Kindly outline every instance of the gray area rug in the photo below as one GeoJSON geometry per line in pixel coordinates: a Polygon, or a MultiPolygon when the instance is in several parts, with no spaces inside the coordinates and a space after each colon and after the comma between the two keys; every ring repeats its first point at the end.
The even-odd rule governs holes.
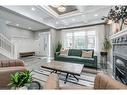
{"type": "MultiPolygon", "coordinates": [[[[97,72],[95,71],[97,70],[86,68],[84,68],[81,74],[81,76],[75,76],[78,77],[79,81],[77,83],[77,81],[73,76],[69,76],[68,80],[66,84],[64,84],[65,76],[66,78],[66,73],[62,73],[58,72],[59,78],[59,82],[61,90],[62,89],[85,89],[87,87],[93,87],[95,77],[97,72]]],[[[22,58],[22,60],[23,60],[25,64],[24,64],[28,70],[32,71],[33,77],[33,79],[41,83],[42,87],[43,87],[51,71],[51,70],[46,69],[42,68],[41,67],[42,64],[46,64],[49,60],[50,62],[50,59],[48,59],[45,57],[40,57],[32,56],[34,57],[30,57],[22,58]]]]}

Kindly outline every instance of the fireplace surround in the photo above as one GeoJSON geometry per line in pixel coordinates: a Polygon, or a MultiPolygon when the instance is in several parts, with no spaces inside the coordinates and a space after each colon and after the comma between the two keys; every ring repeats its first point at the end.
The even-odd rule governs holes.
{"type": "Polygon", "coordinates": [[[115,79],[116,79],[127,85],[127,34],[123,34],[125,35],[118,36],[112,39],[113,49],[113,70],[115,79]]]}

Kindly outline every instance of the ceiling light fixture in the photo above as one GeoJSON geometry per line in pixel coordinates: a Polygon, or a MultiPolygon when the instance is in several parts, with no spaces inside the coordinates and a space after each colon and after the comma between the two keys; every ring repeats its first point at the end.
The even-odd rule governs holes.
{"type": "Polygon", "coordinates": [[[32,7],[31,10],[33,11],[37,10],[36,9],[32,7]]]}
{"type": "Polygon", "coordinates": [[[60,12],[65,12],[66,10],[67,9],[63,6],[60,6],[56,9],[60,12]]]}

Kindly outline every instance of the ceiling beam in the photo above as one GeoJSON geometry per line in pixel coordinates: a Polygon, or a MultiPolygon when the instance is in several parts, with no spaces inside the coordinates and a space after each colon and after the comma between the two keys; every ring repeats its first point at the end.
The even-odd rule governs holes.
{"type": "Polygon", "coordinates": [[[100,25],[104,25],[106,23],[104,22],[100,23],[85,25],[80,26],[70,27],[65,28],[55,29],[57,30],[70,29],[79,28],[88,27],[100,25]]]}

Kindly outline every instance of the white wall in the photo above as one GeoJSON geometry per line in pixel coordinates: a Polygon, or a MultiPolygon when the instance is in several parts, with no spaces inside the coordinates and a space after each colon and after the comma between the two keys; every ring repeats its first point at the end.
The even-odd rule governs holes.
{"type": "Polygon", "coordinates": [[[50,46],[51,50],[50,48],[51,52],[51,57],[54,57],[54,55],[56,47],[57,41],[57,37],[56,30],[55,29],[51,29],[50,31],[51,39],[51,48],[50,46]]]}
{"type": "Polygon", "coordinates": [[[36,46],[35,43],[34,33],[31,31],[26,30],[22,29],[9,26],[8,27],[8,31],[9,29],[8,34],[10,35],[12,43],[15,45],[15,57],[19,57],[19,53],[22,52],[36,51],[35,46],[36,46]]]}
{"type": "Polygon", "coordinates": [[[1,19],[0,20],[0,33],[1,33],[6,36],[6,37],[10,39],[10,37],[8,33],[7,34],[8,29],[5,21],[1,19]]]}

